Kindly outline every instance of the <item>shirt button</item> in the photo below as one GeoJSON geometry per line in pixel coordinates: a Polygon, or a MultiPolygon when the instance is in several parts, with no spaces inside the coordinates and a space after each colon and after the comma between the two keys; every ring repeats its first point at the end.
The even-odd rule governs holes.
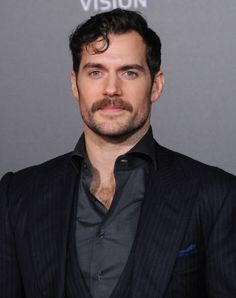
{"type": "Polygon", "coordinates": [[[97,279],[99,282],[102,278],[102,271],[98,271],[97,275],[97,279]]]}
{"type": "Polygon", "coordinates": [[[127,168],[129,163],[128,164],[128,159],[124,158],[122,158],[121,160],[120,158],[119,165],[122,169],[126,169],[127,168]]]}
{"type": "Polygon", "coordinates": [[[101,229],[98,233],[98,237],[100,238],[104,238],[105,234],[105,230],[101,229]]]}

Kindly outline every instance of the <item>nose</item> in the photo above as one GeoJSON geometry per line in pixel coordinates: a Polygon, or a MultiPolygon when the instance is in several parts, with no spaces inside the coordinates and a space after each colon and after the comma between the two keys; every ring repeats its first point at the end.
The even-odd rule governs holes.
{"type": "Polygon", "coordinates": [[[122,93],[121,82],[118,76],[114,74],[109,74],[111,75],[108,75],[105,81],[104,91],[104,95],[107,96],[112,97],[116,96],[120,96],[122,93]]]}

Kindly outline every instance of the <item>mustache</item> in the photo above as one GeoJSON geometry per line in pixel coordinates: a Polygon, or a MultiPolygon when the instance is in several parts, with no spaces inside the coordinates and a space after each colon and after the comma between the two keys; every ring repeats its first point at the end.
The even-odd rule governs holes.
{"type": "Polygon", "coordinates": [[[103,98],[103,99],[98,101],[93,104],[91,109],[92,113],[94,113],[99,110],[107,107],[108,106],[113,106],[121,109],[126,110],[130,112],[133,112],[133,108],[131,104],[127,102],[120,98],[103,98]]]}

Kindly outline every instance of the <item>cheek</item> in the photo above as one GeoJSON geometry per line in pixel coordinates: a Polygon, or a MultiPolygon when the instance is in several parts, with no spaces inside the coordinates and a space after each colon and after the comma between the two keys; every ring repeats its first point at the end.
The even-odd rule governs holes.
{"type": "Polygon", "coordinates": [[[129,100],[132,105],[137,107],[138,109],[142,110],[142,108],[148,108],[146,107],[150,105],[150,90],[145,89],[143,88],[139,88],[137,87],[136,89],[131,91],[128,96],[128,93],[127,96],[127,100],[129,100]]]}
{"type": "Polygon", "coordinates": [[[92,104],[96,99],[95,95],[91,87],[89,88],[85,88],[85,87],[81,89],[79,89],[79,101],[81,106],[86,106],[88,107],[92,105],[92,104]]]}
{"type": "Polygon", "coordinates": [[[81,99],[82,97],[83,101],[90,103],[95,101],[101,98],[101,92],[102,88],[100,83],[100,85],[93,82],[89,82],[91,83],[81,81],[78,85],[79,89],[80,97],[81,99]]]}
{"type": "Polygon", "coordinates": [[[141,100],[145,98],[149,98],[150,97],[151,87],[148,81],[144,80],[139,80],[132,82],[132,84],[131,84],[124,86],[124,90],[126,90],[127,94],[128,96],[128,94],[134,98],[141,100]]]}

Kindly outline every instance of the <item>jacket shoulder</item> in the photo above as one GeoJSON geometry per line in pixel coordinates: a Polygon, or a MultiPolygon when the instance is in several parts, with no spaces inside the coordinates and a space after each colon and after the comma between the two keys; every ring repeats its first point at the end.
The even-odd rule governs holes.
{"type": "Polygon", "coordinates": [[[159,163],[159,160],[162,167],[163,165],[175,168],[175,167],[181,169],[187,179],[198,179],[209,183],[209,181],[216,183],[219,181],[232,181],[235,185],[236,181],[236,177],[232,174],[227,172],[221,168],[206,164],[200,161],[194,159],[181,153],[172,150],[168,148],[162,146],[156,143],[156,149],[158,161],[159,163]]]}
{"type": "Polygon", "coordinates": [[[5,174],[2,178],[0,182],[0,195],[3,196],[7,194],[12,194],[15,198],[19,197],[23,194],[28,193],[34,189],[41,189],[45,187],[57,179],[59,184],[60,177],[65,176],[69,172],[74,170],[70,159],[71,153],[67,153],[65,154],[49,160],[40,164],[28,167],[13,173],[14,172],[9,172],[5,174]]]}
{"type": "Polygon", "coordinates": [[[15,177],[19,178],[24,177],[24,180],[27,176],[38,175],[42,175],[47,174],[47,175],[53,172],[57,171],[70,165],[70,157],[71,153],[67,153],[65,154],[46,161],[40,164],[35,165],[25,168],[13,173],[15,177]]]}

